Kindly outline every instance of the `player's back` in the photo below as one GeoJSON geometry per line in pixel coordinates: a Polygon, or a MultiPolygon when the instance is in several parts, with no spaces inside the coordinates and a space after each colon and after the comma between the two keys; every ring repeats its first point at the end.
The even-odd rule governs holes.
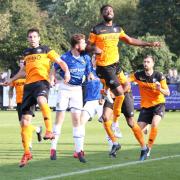
{"type": "Polygon", "coordinates": [[[85,91],[84,100],[85,102],[95,100],[99,100],[101,97],[101,90],[103,87],[102,83],[101,83],[99,78],[95,78],[94,80],[90,80],[86,81],[85,86],[85,91]]]}

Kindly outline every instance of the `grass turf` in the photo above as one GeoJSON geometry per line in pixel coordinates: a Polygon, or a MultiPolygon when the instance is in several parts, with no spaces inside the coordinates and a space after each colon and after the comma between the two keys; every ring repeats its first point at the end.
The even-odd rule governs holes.
{"type": "MultiPolygon", "coordinates": [[[[52,162],[49,158],[50,141],[44,141],[38,144],[36,136],[34,133],[33,142],[33,160],[30,161],[26,167],[22,168],[17,167],[23,153],[21,142],[19,123],[17,119],[17,115],[15,111],[0,111],[0,117],[0,180],[12,180],[16,179],[20,180],[33,179],[50,176],[79,171],[87,169],[95,168],[136,161],[139,157],[140,150],[139,146],[130,129],[126,124],[124,118],[121,118],[120,123],[121,130],[123,134],[123,138],[119,140],[123,147],[115,159],[108,158],[108,146],[105,137],[105,133],[101,123],[98,122],[96,118],[87,124],[85,144],[85,150],[86,158],[88,162],[84,165],[72,157],[74,148],[72,134],[72,126],[69,113],[67,113],[66,119],[62,131],[62,135],[59,141],[57,152],[57,160],[52,162]]],[[[164,160],[156,161],[111,169],[98,171],[79,175],[75,175],[56,179],[76,179],[80,180],[84,179],[101,180],[109,179],[136,180],[148,180],[152,179],[157,180],[170,180],[168,179],[176,180],[180,180],[180,173],[179,169],[180,159],[178,156],[177,158],[171,158],[164,160]]],[[[151,158],[156,158],[173,155],[180,154],[180,145],[179,141],[180,133],[180,117],[179,119],[180,112],[167,112],[164,118],[160,124],[157,138],[151,154],[151,158]]],[[[33,120],[33,125],[44,125],[40,112],[36,112],[36,116],[33,120]]],[[[53,119],[55,116],[55,112],[53,112],[53,119]]],[[[138,111],[135,116],[138,117],[138,111]]]]}

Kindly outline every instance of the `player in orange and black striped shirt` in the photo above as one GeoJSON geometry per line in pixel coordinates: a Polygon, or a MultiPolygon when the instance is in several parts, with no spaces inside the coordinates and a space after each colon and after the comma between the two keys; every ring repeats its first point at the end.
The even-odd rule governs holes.
{"type": "Polygon", "coordinates": [[[40,45],[40,39],[39,30],[35,28],[28,30],[27,36],[29,43],[31,47],[26,49],[23,54],[25,64],[15,76],[4,84],[8,85],[15,80],[26,76],[26,83],[24,87],[24,92],[22,106],[22,116],[21,120],[22,124],[22,132],[21,132],[24,149],[24,154],[21,161],[19,166],[21,167],[25,166],[32,157],[29,147],[29,140],[30,136],[28,135],[30,131],[29,129],[30,125],[30,122],[32,118],[31,106],[38,104],[41,110],[43,115],[46,128],[46,132],[44,138],[45,139],[53,139],[54,135],[52,132],[51,110],[50,109],[47,102],[47,98],[49,89],[49,78],[50,72],[51,62],[55,62],[59,64],[62,69],[65,73],[65,79],[66,84],[70,79],[70,73],[67,64],[61,60],[59,55],[55,51],[50,49],[49,47],[40,45]]]}
{"type": "Polygon", "coordinates": [[[14,86],[16,93],[16,98],[17,108],[19,121],[21,121],[21,115],[22,115],[21,111],[21,107],[23,96],[23,92],[26,79],[24,78],[22,79],[18,79],[12,82],[11,87],[13,88],[14,86]]]}
{"type": "MultiPolygon", "coordinates": [[[[161,43],[157,42],[145,42],[128,36],[119,25],[113,23],[114,14],[113,9],[111,5],[104,5],[101,9],[101,14],[104,20],[103,22],[93,27],[89,37],[88,43],[87,50],[92,50],[95,54],[96,52],[97,68],[97,75],[98,75],[100,79],[105,79],[107,86],[109,86],[111,90],[116,97],[114,103],[115,115],[117,119],[120,115],[121,111],[121,107],[124,99],[124,93],[119,81],[118,76],[120,72],[120,68],[118,48],[118,44],[120,40],[128,44],[138,46],[144,46],[159,47],[161,43]]],[[[105,121],[104,126],[108,126],[105,121]]],[[[113,143],[117,144],[117,141],[113,143]]]]}
{"type": "Polygon", "coordinates": [[[130,80],[135,82],[138,84],[140,92],[141,100],[141,109],[138,121],[139,126],[143,129],[149,124],[151,124],[151,129],[148,142],[148,150],[144,153],[144,157],[146,158],[151,149],[157,135],[157,128],[164,114],[165,108],[165,97],[163,96],[167,96],[170,94],[169,89],[167,85],[165,77],[163,74],[153,70],[154,65],[154,61],[152,57],[153,56],[148,56],[143,60],[144,69],[143,71],[137,72],[131,75],[130,80]]]}
{"type": "MultiPolygon", "coordinates": [[[[21,125],[22,109],[22,104],[24,91],[24,87],[26,80],[25,78],[21,78],[23,79],[18,79],[12,82],[11,86],[10,84],[10,89],[11,87],[13,91],[13,88],[15,88],[16,94],[16,100],[18,116],[20,124],[21,125]]],[[[41,135],[42,131],[42,127],[37,127],[31,124],[29,129],[33,130],[31,131],[30,136],[31,136],[33,131],[36,131],[37,136],[39,143],[42,139],[41,135]]],[[[24,63],[24,60],[20,59],[19,62],[19,66],[20,68],[23,67],[24,63]]],[[[32,149],[32,137],[30,137],[29,147],[32,149]]],[[[32,107],[34,111],[35,108],[36,107],[32,107]]]]}
{"type": "MultiPolygon", "coordinates": [[[[122,112],[124,115],[127,123],[133,132],[135,137],[139,143],[141,147],[141,152],[146,152],[147,148],[145,142],[141,128],[139,126],[135,120],[134,115],[134,102],[130,86],[125,85],[128,83],[129,84],[127,77],[121,71],[121,77],[119,80],[123,87],[125,98],[122,105],[122,112]]],[[[104,104],[103,110],[108,118],[109,119],[111,119],[112,113],[114,109],[113,108],[113,103],[109,102],[106,100],[104,104]]],[[[113,143],[112,142],[111,139],[117,137],[117,132],[115,128],[118,126],[114,126],[114,121],[111,126],[114,132],[114,136],[109,139],[108,140],[109,144],[113,143]]],[[[140,155],[140,160],[142,161],[144,160],[140,155]]],[[[117,154],[113,153],[112,156],[114,156],[117,154]]],[[[113,93],[112,95],[111,94],[112,98],[114,97],[113,93]]]]}

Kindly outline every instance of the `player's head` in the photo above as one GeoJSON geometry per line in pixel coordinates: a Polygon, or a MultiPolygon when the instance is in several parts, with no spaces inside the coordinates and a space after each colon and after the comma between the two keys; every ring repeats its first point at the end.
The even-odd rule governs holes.
{"type": "Polygon", "coordinates": [[[105,5],[103,5],[100,10],[100,12],[102,16],[106,22],[112,21],[114,17],[114,13],[113,8],[111,5],[107,4],[105,5]]]}
{"type": "Polygon", "coordinates": [[[28,30],[27,33],[27,38],[30,45],[31,46],[34,48],[38,47],[40,42],[40,38],[39,31],[37,28],[32,28],[28,30]]]}
{"type": "Polygon", "coordinates": [[[24,60],[21,58],[20,57],[18,64],[21,69],[24,65],[24,60]]]}
{"type": "Polygon", "coordinates": [[[148,71],[153,69],[154,65],[155,62],[153,57],[150,55],[149,55],[145,57],[143,63],[143,64],[145,71],[148,71]]]}
{"type": "Polygon", "coordinates": [[[178,75],[178,73],[177,69],[173,69],[173,76],[175,79],[178,75]]]}
{"type": "Polygon", "coordinates": [[[86,47],[85,35],[83,34],[74,34],[71,38],[71,47],[76,50],[80,52],[84,51],[86,47]]]}

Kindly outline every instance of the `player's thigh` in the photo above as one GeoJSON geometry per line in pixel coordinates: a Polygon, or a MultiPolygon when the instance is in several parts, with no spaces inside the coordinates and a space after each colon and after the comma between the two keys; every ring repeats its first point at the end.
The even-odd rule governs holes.
{"type": "Polygon", "coordinates": [[[98,104],[98,100],[93,100],[95,101],[87,101],[84,106],[83,109],[83,111],[85,111],[89,113],[91,119],[92,118],[95,116],[96,112],[97,104],[98,104]]]}
{"type": "Polygon", "coordinates": [[[33,111],[32,113],[31,108],[32,106],[37,104],[37,102],[35,98],[33,96],[33,92],[32,92],[34,88],[34,85],[32,84],[28,85],[30,84],[26,85],[25,84],[24,89],[23,100],[21,106],[21,108],[22,114],[26,115],[25,114],[33,115],[33,111]]]}
{"type": "Polygon", "coordinates": [[[96,108],[96,113],[98,117],[98,119],[101,118],[101,117],[103,113],[103,105],[98,104],[96,108]]]}
{"type": "Polygon", "coordinates": [[[126,118],[127,116],[126,120],[127,119],[131,117],[134,117],[134,102],[133,98],[132,93],[126,93],[125,96],[122,106],[122,113],[123,113],[126,118]]]}
{"type": "Polygon", "coordinates": [[[119,85],[120,87],[120,84],[117,76],[116,67],[114,66],[109,66],[101,67],[103,66],[98,66],[96,70],[97,74],[98,75],[100,79],[104,79],[106,83],[106,84],[111,90],[116,89],[119,85]]]}
{"type": "Polygon", "coordinates": [[[81,86],[77,86],[77,87],[72,88],[70,98],[69,104],[69,108],[72,108],[82,110],[83,107],[83,103],[82,90],[81,86]]]}
{"type": "Polygon", "coordinates": [[[70,99],[70,92],[68,90],[60,89],[59,90],[57,97],[56,107],[56,111],[65,111],[68,107],[70,99]]]}
{"type": "Polygon", "coordinates": [[[142,108],[140,111],[139,117],[138,118],[138,122],[145,122],[147,124],[151,124],[152,123],[153,115],[153,109],[151,108],[142,108]]]}
{"type": "Polygon", "coordinates": [[[164,116],[165,110],[165,104],[159,104],[155,106],[153,112],[154,115],[152,121],[152,127],[157,127],[161,120],[164,116]]]}
{"type": "Polygon", "coordinates": [[[103,109],[102,118],[104,122],[109,121],[111,119],[113,112],[113,103],[111,103],[106,100],[104,104],[103,109]]]}
{"type": "Polygon", "coordinates": [[[85,110],[82,110],[80,118],[80,121],[81,125],[85,125],[91,118],[90,114],[88,114],[90,113],[85,110]]]}
{"type": "Polygon", "coordinates": [[[39,105],[40,105],[44,103],[48,103],[47,102],[49,91],[50,86],[48,81],[43,80],[41,81],[35,82],[34,85],[33,95],[37,100],[39,105]]]}

